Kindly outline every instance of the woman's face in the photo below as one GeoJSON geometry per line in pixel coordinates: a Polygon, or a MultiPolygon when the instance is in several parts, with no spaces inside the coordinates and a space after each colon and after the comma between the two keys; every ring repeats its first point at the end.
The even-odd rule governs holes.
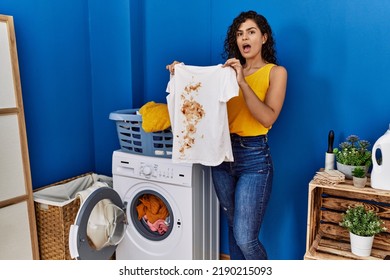
{"type": "Polygon", "coordinates": [[[241,54],[246,60],[258,57],[256,56],[261,56],[261,52],[262,46],[265,42],[267,38],[266,34],[262,34],[260,30],[255,21],[248,19],[240,25],[236,34],[236,41],[241,54]]]}

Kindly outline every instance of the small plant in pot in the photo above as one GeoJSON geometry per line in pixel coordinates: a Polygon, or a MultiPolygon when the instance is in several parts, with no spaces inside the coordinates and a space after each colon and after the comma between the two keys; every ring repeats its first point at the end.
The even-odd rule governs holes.
{"type": "Polygon", "coordinates": [[[351,135],[346,138],[346,141],[339,144],[339,148],[334,148],[333,153],[335,154],[337,169],[346,175],[346,179],[352,179],[352,170],[356,167],[360,167],[364,169],[367,174],[368,169],[372,164],[371,150],[369,150],[370,144],[367,140],[361,140],[357,135],[351,135]]]}
{"type": "Polygon", "coordinates": [[[358,205],[354,207],[349,207],[343,215],[342,221],[340,222],[340,226],[344,227],[349,230],[350,236],[351,246],[351,250],[353,254],[360,256],[366,257],[371,255],[372,246],[375,235],[382,232],[386,231],[387,229],[384,225],[384,221],[380,219],[380,218],[376,213],[371,210],[367,210],[363,205],[358,205]]]}
{"type": "Polygon", "coordinates": [[[366,172],[363,168],[359,167],[355,167],[352,171],[353,181],[353,185],[356,187],[361,188],[365,187],[366,183],[367,183],[367,179],[366,172]]]}

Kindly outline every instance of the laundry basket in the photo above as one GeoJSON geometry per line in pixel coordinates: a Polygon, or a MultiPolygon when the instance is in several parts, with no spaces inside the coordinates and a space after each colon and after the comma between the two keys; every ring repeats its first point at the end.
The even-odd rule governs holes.
{"type": "Polygon", "coordinates": [[[119,139],[120,146],[122,151],[140,155],[153,156],[167,158],[172,158],[172,149],[173,137],[170,129],[148,133],[142,129],[142,116],[137,113],[138,109],[128,109],[126,110],[120,110],[110,113],[109,118],[112,120],[116,121],[117,134],[119,139]]]}
{"type": "Polygon", "coordinates": [[[40,259],[45,260],[68,260],[72,259],[69,250],[69,233],[70,227],[74,222],[80,206],[80,200],[77,196],[77,192],[84,190],[92,185],[96,180],[103,181],[112,186],[112,178],[92,173],[87,173],[75,177],[58,182],[34,191],[34,202],[36,217],[40,259]]]}

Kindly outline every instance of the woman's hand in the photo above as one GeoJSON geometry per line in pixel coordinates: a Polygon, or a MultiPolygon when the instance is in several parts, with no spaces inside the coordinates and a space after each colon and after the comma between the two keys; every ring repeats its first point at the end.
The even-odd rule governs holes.
{"type": "Polygon", "coordinates": [[[223,66],[224,67],[231,67],[235,70],[236,74],[237,81],[240,86],[243,83],[245,83],[244,73],[243,72],[243,68],[239,60],[235,58],[230,58],[232,59],[228,59],[223,66]]]}
{"type": "Polygon", "coordinates": [[[171,75],[174,75],[174,67],[176,64],[180,64],[182,62],[176,61],[174,61],[174,62],[168,65],[166,65],[166,69],[170,72],[171,75]]]}

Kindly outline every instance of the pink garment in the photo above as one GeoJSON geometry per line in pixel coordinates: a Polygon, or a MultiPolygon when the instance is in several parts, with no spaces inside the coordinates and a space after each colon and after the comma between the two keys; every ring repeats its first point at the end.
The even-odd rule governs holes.
{"type": "Polygon", "coordinates": [[[168,227],[165,222],[164,220],[160,219],[152,223],[148,220],[147,221],[147,217],[144,217],[147,222],[147,224],[152,231],[156,231],[161,235],[165,234],[168,229],[168,227]]]}

